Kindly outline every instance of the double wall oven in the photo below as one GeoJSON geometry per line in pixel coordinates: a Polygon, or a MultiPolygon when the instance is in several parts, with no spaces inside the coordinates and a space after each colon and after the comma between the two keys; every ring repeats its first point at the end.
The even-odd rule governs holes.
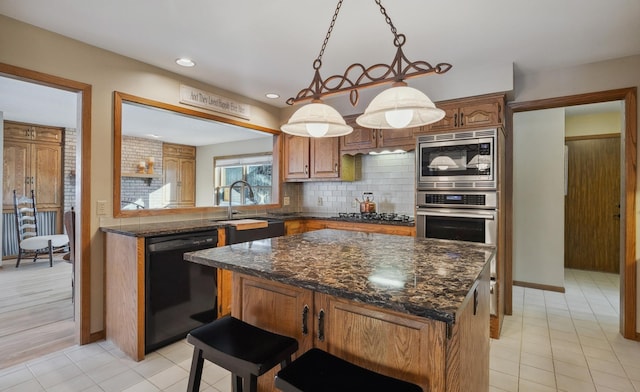
{"type": "MultiPolygon", "coordinates": [[[[487,129],[468,132],[462,132],[421,136],[417,139],[416,158],[417,171],[416,210],[416,232],[418,237],[467,241],[490,244],[496,244],[497,236],[497,151],[497,129],[487,129]]],[[[496,315],[497,299],[495,294],[496,263],[494,258],[491,262],[491,313],[496,315]]]]}

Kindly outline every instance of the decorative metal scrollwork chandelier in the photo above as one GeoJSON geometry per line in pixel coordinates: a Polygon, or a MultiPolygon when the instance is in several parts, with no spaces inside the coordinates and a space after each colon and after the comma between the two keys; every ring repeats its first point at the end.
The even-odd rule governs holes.
{"type": "Polygon", "coordinates": [[[352,129],[335,109],[323,103],[322,98],[329,96],[348,92],[350,102],[354,106],[358,103],[359,89],[392,83],[392,87],[378,94],[371,102],[363,114],[355,120],[361,126],[374,129],[386,129],[416,127],[436,122],[444,117],[444,111],[436,107],[426,95],[417,89],[408,87],[404,80],[430,74],[444,74],[453,66],[447,63],[440,63],[434,66],[425,61],[410,62],[401,49],[407,37],[398,33],[380,0],[375,0],[394,36],[393,44],[397,49],[391,65],[377,64],[367,68],[358,62],[349,66],[342,75],[333,75],[325,79],[320,76],[323,55],[339,13],[343,0],[339,0],[318,57],[313,62],[314,76],[308,87],[300,90],[296,96],[288,99],[287,104],[291,105],[302,102],[312,101],[297,110],[281,128],[283,132],[297,136],[328,137],[342,136],[351,133],[352,129]]]}

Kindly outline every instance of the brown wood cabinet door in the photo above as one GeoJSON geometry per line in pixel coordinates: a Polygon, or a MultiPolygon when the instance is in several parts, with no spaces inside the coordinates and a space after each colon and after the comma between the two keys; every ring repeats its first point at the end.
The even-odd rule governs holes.
{"type": "Polygon", "coordinates": [[[284,142],[284,158],[285,180],[290,179],[304,179],[309,178],[310,168],[309,169],[310,159],[310,140],[309,138],[290,135],[285,135],[284,142]]]}
{"type": "Polygon", "coordinates": [[[458,105],[444,105],[436,104],[436,108],[437,107],[445,111],[445,115],[443,119],[435,123],[427,125],[427,131],[440,131],[453,129],[457,127],[458,115],[458,105]]]}
{"type": "Polygon", "coordinates": [[[168,157],[163,157],[163,174],[164,178],[163,203],[165,205],[173,205],[177,204],[179,199],[178,194],[178,189],[180,165],[180,158],[168,157]]]}
{"type": "Polygon", "coordinates": [[[340,163],[339,138],[316,138],[311,140],[311,152],[310,156],[311,168],[311,178],[340,178],[340,163]]]}
{"type": "Polygon", "coordinates": [[[178,183],[179,201],[178,201],[181,206],[195,206],[195,160],[191,159],[180,159],[179,163],[180,167],[180,174],[178,183]]]}
{"type": "Polygon", "coordinates": [[[32,155],[31,160],[33,181],[32,188],[34,189],[37,203],[39,209],[52,208],[58,208],[62,206],[62,149],[60,145],[39,144],[37,143],[32,145],[32,155]]]}
{"type": "Polygon", "coordinates": [[[497,125],[500,121],[499,116],[500,107],[498,102],[486,102],[484,103],[477,103],[464,106],[459,109],[458,119],[459,119],[457,127],[465,129],[482,127],[485,126],[497,125]]]}
{"type": "MultiPolygon", "coordinates": [[[[303,289],[262,280],[235,273],[233,275],[235,294],[241,293],[241,298],[233,298],[234,303],[232,315],[256,326],[297,339],[299,346],[298,355],[310,349],[313,343],[313,292],[303,289]]],[[[274,369],[259,378],[258,391],[277,391],[273,385],[273,380],[276,372],[281,369],[278,365],[274,369]]]]}
{"type": "Polygon", "coordinates": [[[378,147],[383,148],[393,147],[400,148],[406,151],[409,151],[415,149],[416,140],[414,135],[419,128],[405,128],[403,129],[396,129],[378,130],[378,147]]]}
{"type": "Polygon", "coordinates": [[[353,363],[383,374],[399,378],[418,384],[426,391],[445,391],[445,324],[434,320],[412,318],[406,315],[398,316],[393,313],[337,298],[325,294],[315,293],[315,313],[313,318],[317,324],[315,328],[314,345],[353,363]],[[429,380],[426,385],[423,380],[429,380]]]}
{"type": "Polygon", "coordinates": [[[588,270],[619,273],[620,245],[620,137],[607,138],[567,140],[568,152],[568,179],[567,194],[565,198],[565,267],[588,270]]]}
{"type": "Polygon", "coordinates": [[[5,140],[3,150],[3,210],[13,211],[13,189],[19,196],[26,195],[30,186],[30,144],[28,143],[9,141],[5,140]]]}
{"type": "Polygon", "coordinates": [[[353,128],[353,132],[340,138],[340,151],[356,151],[364,149],[369,149],[376,148],[376,132],[377,131],[361,127],[354,121],[349,123],[353,128]]]}

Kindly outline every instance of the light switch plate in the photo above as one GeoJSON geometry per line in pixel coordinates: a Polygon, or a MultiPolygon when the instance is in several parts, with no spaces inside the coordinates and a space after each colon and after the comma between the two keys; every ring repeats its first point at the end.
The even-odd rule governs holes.
{"type": "Polygon", "coordinates": [[[286,206],[290,205],[290,197],[288,196],[284,196],[283,201],[283,205],[286,206]]]}
{"type": "Polygon", "coordinates": [[[107,201],[105,200],[98,200],[96,204],[96,215],[101,216],[107,215],[106,214],[106,207],[107,201]]]}

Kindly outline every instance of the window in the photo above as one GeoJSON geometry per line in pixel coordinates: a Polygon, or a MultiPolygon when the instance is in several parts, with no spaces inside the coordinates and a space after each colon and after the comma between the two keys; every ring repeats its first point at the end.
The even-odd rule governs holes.
{"type": "Polygon", "coordinates": [[[228,157],[219,157],[214,159],[215,187],[215,205],[220,206],[228,206],[230,201],[235,205],[271,204],[272,196],[272,155],[270,154],[247,155],[228,157]],[[235,182],[240,180],[245,181],[250,184],[254,195],[253,200],[250,196],[249,187],[244,183],[238,183],[230,191],[230,186],[235,182]]]}

